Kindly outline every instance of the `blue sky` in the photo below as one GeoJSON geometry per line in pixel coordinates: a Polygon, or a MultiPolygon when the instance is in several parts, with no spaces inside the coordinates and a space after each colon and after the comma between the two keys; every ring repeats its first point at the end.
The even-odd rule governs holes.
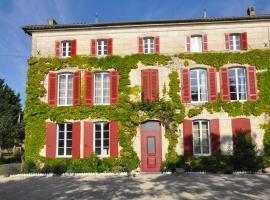
{"type": "Polygon", "coordinates": [[[204,8],[207,9],[209,17],[224,16],[242,16],[246,15],[246,10],[248,6],[252,5],[256,6],[257,14],[270,14],[270,0],[165,0],[75,0],[0,0],[0,28],[1,32],[0,43],[0,78],[5,79],[6,83],[21,95],[22,103],[24,105],[25,97],[25,93],[27,69],[27,60],[31,51],[31,37],[24,34],[20,27],[26,24],[44,24],[49,17],[53,17],[60,23],[94,22],[95,18],[95,13],[98,13],[100,22],[125,21],[163,19],[176,19],[202,17],[204,8]]]}

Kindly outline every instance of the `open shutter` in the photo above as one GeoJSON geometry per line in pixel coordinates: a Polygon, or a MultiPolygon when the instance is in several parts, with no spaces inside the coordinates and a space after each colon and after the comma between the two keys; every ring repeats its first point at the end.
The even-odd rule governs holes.
{"type": "Polygon", "coordinates": [[[208,88],[209,92],[208,90],[209,100],[211,102],[213,102],[217,100],[217,90],[216,73],[216,69],[212,67],[213,68],[208,68],[208,88]]]}
{"type": "Polygon", "coordinates": [[[190,52],[191,50],[191,40],[190,36],[186,36],[186,52],[190,52]]]}
{"type": "Polygon", "coordinates": [[[250,66],[247,68],[247,72],[248,86],[248,100],[253,101],[257,99],[257,85],[256,74],[256,70],[255,66],[250,66]]]}
{"type": "Polygon", "coordinates": [[[78,72],[74,72],[73,75],[73,105],[80,105],[80,94],[81,82],[80,78],[81,80],[81,75],[80,71],[78,72]]]}
{"type": "Polygon", "coordinates": [[[203,34],[202,36],[203,44],[203,52],[207,52],[208,50],[208,41],[207,34],[203,34]]]}
{"type": "Polygon", "coordinates": [[[84,96],[85,100],[85,104],[90,105],[94,104],[93,103],[94,87],[94,73],[92,72],[86,71],[85,74],[85,98],[84,96]]]}
{"type": "Polygon", "coordinates": [[[53,105],[57,105],[57,84],[58,78],[56,73],[53,73],[49,72],[48,83],[48,105],[52,106],[53,105]]]}
{"type": "Polygon", "coordinates": [[[225,41],[224,47],[225,45],[225,50],[230,50],[230,34],[229,33],[225,33],[224,37],[225,36],[224,40],[225,38],[224,42],[225,41]]]}
{"type": "Polygon", "coordinates": [[[55,55],[56,57],[60,57],[61,55],[61,41],[55,41],[55,55]]]}
{"type": "Polygon", "coordinates": [[[91,122],[84,122],[84,152],[83,156],[84,158],[88,157],[92,154],[93,150],[93,123],[91,122]]]}
{"type": "Polygon", "coordinates": [[[221,96],[223,101],[230,101],[230,96],[229,81],[228,72],[228,68],[224,67],[223,66],[220,70],[220,78],[221,92],[221,96]]]}
{"type": "Polygon", "coordinates": [[[117,158],[118,156],[118,122],[116,121],[112,121],[110,124],[110,157],[114,157],[117,158]]]}
{"type": "Polygon", "coordinates": [[[113,42],[112,38],[110,38],[107,40],[108,50],[108,55],[112,55],[113,51],[113,42]]]}
{"type": "Polygon", "coordinates": [[[241,32],[241,50],[247,50],[248,49],[247,36],[247,32],[243,32],[242,34],[241,32]]]}
{"type": "Polygon", "coordinates": [[[57,127],[56,123],[51,122],[47,122],[46,125],[46,158],[55,158],[56,156],[56,135],[57,127]]]}
{"type": "Polygon", "coordinates": [[[90,44],[90,55],[95,56],[96,56],[96,39],[91,39],[90,44]]]}
{"type": "Polygon", "coordinates": [[[77,52],[77,44],[76,40],[71,40],[71,56],[76,56],[77,52]]]}
{"type": "Polygon", "coordinates": [[[110,103],[112,104],[116,104],[118,103],[119,95],[118,87],[119,81],[119,73],[116,71],[111,71],[110,74],[110,103]]]}
{"type": "Polygon", "coordinates": [[[160,53],[160,40],[159,36],[156,36],[154,39],[155,49],[155,53],[158,54],[160,53]]]}
{"type": "Polygon", "coordinates": [[[246,118],[234,118],[236,119],[232,119],[231,124],[232,122],[232,134],[233,144],[235,145],[236,138],[238,131],[246,131],[249,135],[250,137],[251,135],[251,128],[250,119],[246,118]]]}
{"type": "Polygon", "coordinates": [[[186,118],[183,122],[183,131],[184,147],[184,155],[187,156],[193,156],[193,142],[192,125],[192,120],[188,120],[186,118]]]}
{"type": "Polygon", "coordinates": [[[151,96],[150,75],[150,70],[146,69],[147,70],[141,70],[141,79],[142,95],[142,101],[151,101],[151,96]]]}
{"type": "Polygon", "coordinates": [[[138,53],[144,53],[143,42],[143,38],[142,37],[138,37],[138,53]]]}
{"type": "Polygon", "coordinates": [[[80,122],[74,122],[72,125],[72,158],[80,158],[80,122]]]}
{"type": "Polygon", "coordinates": [[[212,155],[217,156],[215,155],[219,155],[221,154],[221,150],[220,145],[221,144],[220,139],[220,132],[219,119],[214,119],[210,120],[210,133],[211,143],[211,147],[212,155]]]}
{"type": "Polygon", "coordinates": [[[185,103],[189,103],[191,102],[190,87],[190,73],[189,69],[182,68],[181,71],[181,90],[182,102],[185,103]]]}

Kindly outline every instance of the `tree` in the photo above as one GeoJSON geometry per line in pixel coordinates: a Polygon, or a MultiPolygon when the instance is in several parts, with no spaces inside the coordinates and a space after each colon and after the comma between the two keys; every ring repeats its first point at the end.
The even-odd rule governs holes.
{"type": "Polygon", "coordinates": [[[6,84],[5,83],[3,79],[0,79],[0,159],[1,157],[1,149],[5,148],[9,148],[19,143],[21,143],[24,138],[24,134],[23,125],[21,118],[22,114],[22,110],[20,102],[20,98],[19,94],[16,95],[14,91],[6,84]]]}

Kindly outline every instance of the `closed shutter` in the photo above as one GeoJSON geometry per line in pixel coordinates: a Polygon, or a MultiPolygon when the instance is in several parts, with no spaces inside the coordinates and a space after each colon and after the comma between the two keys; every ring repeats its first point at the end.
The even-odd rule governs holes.
{"type": "Polygon", "coordinates": [[[150,100],[151,98],[151,102],[157,101],[159,98],[159,82],[158,69],[151,69],[150,80],[150,89],[151,93],[150,93],[151,95],[150,100]]]}
{"type": "Polygon", "coordinates": [[[92,72],[86,71],[85,74],[85,98],[84,96],[85,100],[85,104],[90,105],[94,104],[93,103],[94,87],[94,73],[92,72]]]}
{"type": "Polygon", "coordinates": [[[58,77],[56,73],[51,73],[50,71],[48,78],[48,105],[53,106],[53,105],[57,105],[57,87],[58,77]]]}
{"type": "Polygon", "coordinates": [[[155,49],[155,53],[158,54],[160,53],[160,40],[159,36],[156,36],[154,39],[155,49]]]}
{"type": "Polygon", "coordinates": [[[230,34],[229,33],[225,33],[224,37],[225,36],[224,40],[225,38],[224,42],[225,41],[224,47],[225,45],[225,50],[230,50],[230,34]]]}
{"type": "Polygon", "coordinates": [[[186,36],[186,52],[190,52],[191,50],[191,40],[190,36],[186,36]]]}
{"type": "Polygon", "coordinates": [[[193,142],[192,125],[192,120],[188,120],[186,118],[183,122],[183,131],[184,147],[184,155],[187,156],[193,156],[193,142]]]}
{"type": "Polygon", "coordinates": [[[46,125],[46,158],[55,158],[56,156],[56,135],[57,127],[56,123],[51,122],[47,122],[46,125]]]}
{"type": "Polygon", "coordinates": [[[221,96],[223,101],[230,101],[230,94],[229,81],[228,72],[228,68],[224,67],[223,66],[220,70],[220,74],[221,90],[221,96]]]}
{"type": "Polygon", "coordinates": [[[203,42],[203,52],[207,52],[208,50],[208,41],[207,34],[203,34],[202,38],[203,42]]]}
{"type": "Polygon", "coordinates": [[[60,57],[61,55],[61,41],[55,41],[55,55],[56,57],[60,57]]]}
{"type": "Polygon", "coordinates": [[[72,158],[80,158],[80,122],[74,122],[72,125],[72,158]]]}
{"type": "Polygon", "coordinates": [[[113,51],[113,42],[112,38],[110,38],[107,40],[108,50],[108,55],[112,55],[113,51]]]}
{"type": "Polygon", "coordinates": [[[142,95],[142,101],[151,101],[151,92],[149,74],[150,74],[150,70],[146,69],[148,70],[141,70],[141,79],[142,95]]]}
{"type": "Polygon", "coordinates": [[[138,37],[138,53],[144,53],[143,42],[143,38],[142,37],[138,37]]]}
{"type": "Polygon", "coordinates": [[[220,132],[219,119],[214,119],[210,120],[210,131],[211,145],[211,149],[212,155],[217,156],[215,155],[219,155],[221,154],[221,150],[220,145],[221,144],[220,139],[220,132]]]}
{"type": "Polygon", "coordinates": [[[243,131],[247,132],[250,137],[251,135],[251,128],[250,119],[246,118],[234,118],[236,119],[232,119],[231,124],[232,122],[232,134],[233,144],[235,145],[237,134],[239,131],[243,131]]]}
{"type": "Polygon", "coordinates": [[[191,102],[190,87],[190,73],[189,69],[182,68],[181,71],[181,90],[182,102],[185,103],[189,103],[191,102]]]}
{"type": "Polygon", "coordinates": [[[243,32],[242,34],[241,32],[241,50],[247,50],[248,48],[247,36],[247,32],[243,32]]]}
{"type": "Polygon", "coordinates": [[[118,123],[117,121],[114,121],[110,122],[110,157],[114,157],[117,158],[118,156],[118,123]]]}
{"type": "Polygon", "coordinates": [[[90,44],[90,55],[95,56],[96,56],[96,40],[95,39],[91,39],[90,44]]]}
{"type": "Polygon", "coordinates": [[[93,123],[91,122],[84,122],[84,156],[83,156],[84,158],[88,157],[92,154],[93,150],[93,123]]]}
{"type": "Polygon", "coordinates": [[[208,68],[208,85],[209,91],[208,93],[209,97],[209,101],[212,102],[216,101],[217,99],[217,89],[216,74],[216,69],[214,68],[208,68]]]}
{"type": "Polygon", "coordinates": [[[81,80],[81,73],[79,72],[74,72],[73,75],[73,105],[80,105],[80,94],[81,82],[80,78],[81,80]]]}
{"type": "Polygon", "coordinates": [[[71,56],[76,56],[77,52],[77,44],[76,40],[71,40],[71,56]]]}
{"type": "Polygon", "coordinates": [[[119,95],[118,87],[119,83],[119,73],[117,71],[113,71],[111,72],[110,73],[110,103],[112,104],[116,104],[118,103],[119,95]]]}
{"type": "Polygon", "coordinates": [[[257,85],[256,74],[256,70],[255,66],[249,66],[247,69],[248,86],[248,100],[253,101],[257,99],[257,85]]]}

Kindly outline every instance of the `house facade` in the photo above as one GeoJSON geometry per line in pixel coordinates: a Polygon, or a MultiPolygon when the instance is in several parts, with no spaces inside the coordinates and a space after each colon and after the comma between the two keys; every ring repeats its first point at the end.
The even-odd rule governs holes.
{"type": "MultiPolygon", "coordinates": [[[[28,74],[26,112],[28,119],[26,131],[26,146],[36,146],[38,156],[52,159],[57,158],[87,158],[93,153],[102,158],[119,158],[125,145],[121,145],[122,132],[128,133],[128,119],[135,121],[131,114],[121,121],[121,116],[114,115],[126,105],[124,92],[126,88],[138,91],[134,93],[128,93],[130,105],[143,102],[154,104],[161,99],[168,103],[172,98],[170,94],[171,80],[169,76],[173,73],[177,75],[179,82],[179,101],[185,110],[176,108],[175,112],[182,112],[183,118],[175,127],[173,131],[176,136],[176,143],[173,148],[177,155],[198,156],[214,156],[231,153],[238,130],[246,131],[252,138],[258,147],[259,153],[263,151],[263,140],[264,130],[261,125],[269,121],[269,116],[263,112],[258,114],[234,115],[229,112],[230,108],[217,110],[211,112],[203,106],[218,102],[225,105],[254,105],[259,99],[260,89],[257,83],[257,74],[267,71],[249,62],[243,63],[229,62],[217,67],[177,56],[177,54],[188,55],[207,56],[212,53],[243,55],[255,49],[266,50],[270,48],[270,15],[238,17],[210,18],[183,20],[153,21],[88,24],[57,24],[52,18],[47,25],[27,25],[22,28],[32,38],[32,57],[50,70],[39,70],[33,61],[29,74],[38,69],[41,75],[39,83],[44,90],[39,93],[37,88],[34,100],[34,85],[28,74]],[[128,76],[123,78],[125,69],[117,70],[117,62],[108,67],[108,62],[102,66],[102,61],[117,56],[124,58],[134,54],[149,56],[158,55],[172,58],[166,63],[158,62],[154,64],[141,61],[135,66],[127,66],[128,76]],[[97,64],[89,62],[84,65],[78,64],[80,59],[93,58],[97,64]],[[37,105],[42,106],[46,111],[38,109],[34,112],[29,101],[35,101],[37,105]],[[34,133],[35,123],[40,123],[45,127],[38,132],[34,133]],[[65,109],[67,118],[56,120],[61,115],[61,109],[65,109]],[[196,115],[192,111],[202,108],[196,115]],[[34,141],[35,137],[44,139],[34,141]],[[79,115],[72,116],[73,111],[79,115]],[[81,114],[89,111],[89,115],[81,114]],[[45,117],[39,119],[37,115],[45,117]],[[110,116],[108,120],[105,115],[110,116]],[[29,92],[32,86],[33,91],[29,92]]],[[[136,125],[135,134],[130,139],[132,148],[140,160],[139,168],[143,171],[150,172],[160,171],[161,163],[166,160],[171,147],[169,138],[166,134],[167,127],[159,117],[153,113],[152,117],[142,117],[140,123],[136,125]]],[[[143,116],[144,110],[140,108],[137,117],[143,116]]]]}

